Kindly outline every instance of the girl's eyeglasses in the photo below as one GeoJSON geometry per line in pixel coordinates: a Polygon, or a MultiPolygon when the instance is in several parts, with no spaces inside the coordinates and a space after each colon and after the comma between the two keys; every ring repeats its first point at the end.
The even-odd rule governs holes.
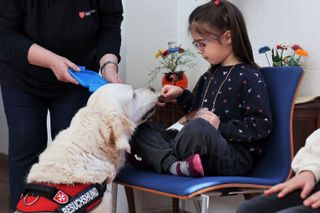
{"type": "Polygon", "coordinates": [[[207,44],[208,43],[213,40],[215,40],[219,38],[217,37],[212,37],[208,39],[201,39],[193,41],[192,43],[196,49],[202,52],[207,44]]]}

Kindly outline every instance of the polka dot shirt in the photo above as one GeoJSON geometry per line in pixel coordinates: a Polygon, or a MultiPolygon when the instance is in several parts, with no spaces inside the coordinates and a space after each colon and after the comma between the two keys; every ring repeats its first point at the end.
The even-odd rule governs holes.
{"type": "Polygon", "coordinates": [[[233,66],[212,66],[207,72],[202,75],[192,93],[186,89],[178,99],[178,103],[186,113],[196,109],[206,107],[218,116],[220,120],[219,130],[224,138],[231,142],[248,143],[261,140],[269,135],[272,129],[272,119],[266,85],[259,71],[250,65],[243,63],[233,66]]]}

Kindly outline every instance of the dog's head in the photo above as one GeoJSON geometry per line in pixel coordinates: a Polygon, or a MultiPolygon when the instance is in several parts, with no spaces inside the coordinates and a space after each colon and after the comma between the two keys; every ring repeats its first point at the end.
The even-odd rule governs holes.
{"type": "Polygon", "coordinates": [[[115,143],[117,149],[120,150],[124,149],[128,152],[130,152],[130,147],[128,142],[133,133],[136,126],[140,124],[150,117],[155,107],[157,100],[159,94],[152,88],[144,88],[134,89],[129,85],[111,83],[113,84],[108,84],[101,87],[91,95],[86,106],[93,109],[97,113],[101,115],[101,119],[100,131],[103,136],[105,141],[110,141],[115,143]]]}

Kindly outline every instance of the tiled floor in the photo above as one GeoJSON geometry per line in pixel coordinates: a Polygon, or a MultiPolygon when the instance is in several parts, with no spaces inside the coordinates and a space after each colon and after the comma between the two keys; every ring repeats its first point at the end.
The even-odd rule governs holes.
{"type": "Polygon", "coordinates": [[[9,193],[8,180],[7,163],[7,159],[5,155],[0,154],[0,212],[3,213],[10,213],[9,206],[9,193]]]}

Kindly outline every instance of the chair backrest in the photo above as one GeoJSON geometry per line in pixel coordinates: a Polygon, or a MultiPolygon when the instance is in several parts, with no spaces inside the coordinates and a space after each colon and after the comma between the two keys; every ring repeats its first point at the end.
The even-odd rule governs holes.
{"type": "Polygon", "coordinates": [[[270,99],[271,109],[273,114],[274,126],[273,130],[267,141],[267,149],[265,154],[256,164],[251,172],[245,176],[208,176],[201,178],[182,177],[165,174],[159,174],[152,170],[146,170],[135,168],[131,166],[122,169],[115,182],[125,185],[129,187],[173,197],[186,199],[208,191],[231,188],[265,188],[284,181],[290,176],[290,169],[293,152],[292,119],[295,97],[302,75],[302,67],[269,67],[260,69],[267,85],[270,99]]]}
{"type": "Polygon", "coordinates": [[[260,70],[265,80],[268,90],[272,113],[273,115],[273,121],[274,125],[273,130],[267,141],[267,149],[265,155],[257,164],[249,175],[253,177],[277,178],[279,182],[286,180],[290,172],[290,168],[293,152],[293,141],[291,127],[292,129],[292,116],[296,91],[299,85],[302,74],[302,67],[265,67],[260,70]]]}

